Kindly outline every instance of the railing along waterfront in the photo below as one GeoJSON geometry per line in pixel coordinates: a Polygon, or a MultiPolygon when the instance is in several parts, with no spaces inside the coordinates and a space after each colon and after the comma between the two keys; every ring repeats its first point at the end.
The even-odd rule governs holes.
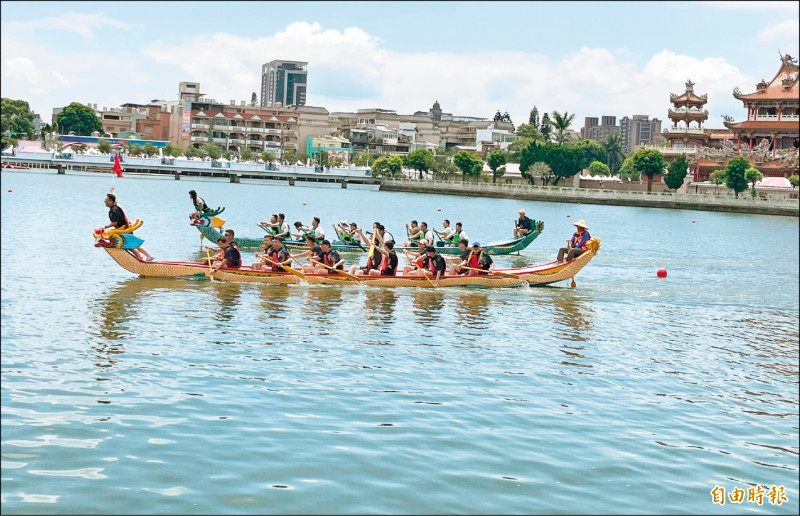
{"type": "MultiPolygon", "coordinates": [[[[212,172],[215,176],[220,174],[232,176],[239,175],[257,178],[264,176],[268,178],[306,178],[313,177],[330,181],[345,180],[371,184],[379,182],[371,177],[371,171],[362,167],[351,167],[345,168],[264,163],[252,163],[181,159],[166,157],[137,157],[126,155],[121,158],[122,168],[128,172],[149,172],[175,174],[202,175],[206,172],[212,172]]],[[[113,156],[105,155],[62,154],[50,152],[16,152],[14,156],[2,155],[2,163],[8,163],[43,168],[91,171],[105,170],[111,171],[114,161],[113,156]]]]}
{"type": "Polygon", "coordinates": [[[389,179],[385,178],[381,180],[381,189],[426,193],[434,193],[537,200],[559,202],[575,202],[579,201],[600,204],[645,206],[724,211],[746,212],[800,216],[800,200],[757,196],[753,198],[749,191],[743,192],[737,197],[731,192],[721,194],[626,191],[606,189],[582,188],[567,186],[541,186],[525,184],[499,184],[445,180],[389,179]]]}

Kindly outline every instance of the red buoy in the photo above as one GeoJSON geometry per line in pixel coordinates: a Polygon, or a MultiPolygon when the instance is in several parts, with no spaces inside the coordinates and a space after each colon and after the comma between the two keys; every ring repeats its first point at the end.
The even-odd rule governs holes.
{"type": "Polygon", "coordinates": [[[657,271],[657,277],[661,278],[665,278],[667,275],[667,270],[664,268],[659,268],[657,271]]]}
{"type": "Polygon", "coordinates": [[[7,191],[10,193],[13,191],[10,189],[7,191]]]}
{"type": "Polygon", "coordinates": [[[692,220],[693,225],[695,222],[695,220],[692,220]]]}
{"type": "Polygon", "coordinates": [[[440,207],[439,209],[436,210],[440,212],[442,211],[440,207]]]}
{"type": "Polygon", "coordinates": [[[302,203],[305,207],[306,203],[305,202],[302,203]]]}
{"type": "Polygon", "coordinates": [[[566,217],[569,218],[570,218],[570,214],[567,214],[566,217]]]}

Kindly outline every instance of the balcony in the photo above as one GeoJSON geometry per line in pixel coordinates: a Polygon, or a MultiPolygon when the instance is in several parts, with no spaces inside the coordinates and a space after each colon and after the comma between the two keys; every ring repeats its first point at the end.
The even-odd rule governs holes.
{"type": "Polygon", "coordinates": [[[263,143],[267,146],[274,147],[280,147],[280,142],[274,141],[267,141],[263,143]]]}
{"type": "Polygon", "coordinates": [[[192,129],[203,129],[207,130],[209,127],[209,125],[207,124],[200,124],[192,123],[191,126],[192,129]]]}
{"type": "Polygon", "coordinates": [[[207,136],[191,136],[190,139],[190,141],[195,142],[207,142],[208,138],[207,136]]]}
{"type": "Polygon", "coordinates": [[[264,130],[266,133],[273,134],[281,134],[283,130],[277,129],[268,128],[264,130]]]}
{"type": "Polygon", "coordinates": [[[672,134],[682,134],[703,135],[705,130],[701,128],[694,128],[668,127],[666,130],[667,133],[672,134]]]}

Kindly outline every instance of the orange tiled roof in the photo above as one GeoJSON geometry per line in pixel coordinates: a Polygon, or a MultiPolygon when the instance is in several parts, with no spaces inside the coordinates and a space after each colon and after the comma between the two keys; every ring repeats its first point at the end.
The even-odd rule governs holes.
{"type": "Polygon", "coordinates": [[[686,92],[672,99],[672,102],[687,101],[691,101],[703,103],[707,102],[706,100],[699,97],[692,92],[686,92]]]}
{"type": "Polygon", "coordinates": [[[798,84],[798,70],[796,66],[791,66],[783,62],[778,72],[770,82],[765,90],[747,94],[738,94],[737,98],[753,100],[770,99],[785,99],[783,98],[798,99],[800,96],[800,87],[798,84]],[[783,85],[783,79],[793,79],[792,87],[786,88],[783,85]]]}
{"type": "Polygon", "coordinates": [[[744,129],[784,129],[788,130],[793,129],[800,129],[800,122],[796,121],[787,121],[789,122],[781,121],[744,121],[742,122],[729,124],[729,128],[744,129]]]}

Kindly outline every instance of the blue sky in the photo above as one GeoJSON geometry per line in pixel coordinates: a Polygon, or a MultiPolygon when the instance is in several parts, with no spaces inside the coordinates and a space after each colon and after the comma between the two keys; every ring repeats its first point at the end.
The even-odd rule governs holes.
{"type": "Polygon", "coordinates": [[[734,86],[750,93],[761,78],[770,80],[779,67],[779,52],[798,57],[798,2],[191,2],[11,2],[1,2],[0,29],[0,69],[2,97],[26,100],[48,122],[53,109],[75,101],[117,108],[124,103],[177,98],[178,81],[200,81],[202,92],[220,101],[245,100],[260,89],[260,65],[276,58],[309,61],[308,104],[339,111],[378,107],[406,114],[428,109],[438,99],[444,111],[460,115],[492,117],[497,110],[508,111],[516,125],[526,122],[531,108],[577,114],[572,129],[580,129],[586,116],[646,114],[666,121],[670,93],[682,93],[687,77],[696,83],[695,92],[708,94],[709,127],[722,127],[722,114],[744,119],[743,105],[731,96],[734,86]]]}

